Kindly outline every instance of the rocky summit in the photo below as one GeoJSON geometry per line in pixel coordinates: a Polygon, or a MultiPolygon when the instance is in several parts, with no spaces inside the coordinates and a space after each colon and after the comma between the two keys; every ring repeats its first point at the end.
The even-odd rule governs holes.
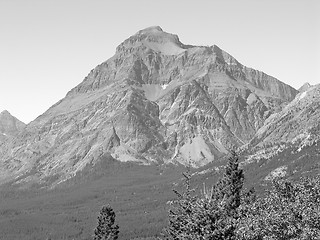
{"type": "MultiPolygon", "coordinates": [[[[177,163],[199,167],[215,161],[231,151],[244,146],[258,146],[284,138],[282,132],[277,130],[278,126],[285,124],[284,132],[288,130],[286,140],[298,137],[289,132],[298,124],[294,116],[290,115],[290,109],[302,107],[303,102],[312,101],[318,97],[310,91],[302,93],[275,78],[257,70],[244,66],[232,56],[217,46],[195,46],[182,44],[177,35],[164,32],[160,27],[151,27],[137,32],[119,45],[114,56],[94,68],[80,84],[68,92],[66,96],[29,124],[17,136],[2,144],[0,148],[0,179],[1,183],[15,179],[15,183],[40,183],[49,178],[54,180],[54,185],[73,177],[77,172],[81,172],[88,164],[94,165],[106,156],[110,156],[119,161],[133,161],[139,164],[156,164],[177,163]],[[272,131],[277,134],[270,136],[272,131]]],[[[302,110],[300,115],[308,118],[302,110]]]]}

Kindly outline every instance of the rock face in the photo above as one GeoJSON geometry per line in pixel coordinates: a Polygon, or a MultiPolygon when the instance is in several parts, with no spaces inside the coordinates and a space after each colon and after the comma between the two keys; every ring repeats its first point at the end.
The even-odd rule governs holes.
{"type": "Polygon", "coordinates": [[[292,102],[291,102],[280,112],[273,114],[266,120],[264,125],[259,129],[253,139],[246,145],[242,147],[246,156],[244,163],[248,169],[255,169],[256,176],[261,176],[262,178],[253,180],[256,182],[262,181],[269,181],[279,177],[294,178],[297,176],[306,176],[319,175],[320,169],[319,159],[320,151],[320,125],[319,121],[320,115],[320,85],[308,86],[305,91],[301,91],[292,102]]]}
{"type": "Polygon", "coordinates": [[[6,140],[10,137],[16,136],[19,132],[23,130],[25,126],[25,124],[13,116],[6,110],[5,110],[0,113],[0,142],[6,140]]]}
{"type": "Polygon", "coordinates": [[[140,31],[126,40],[118,46],[115,55],[92,70],[79,85],[72,89],[65,97],[28,125],[18,137],[2,145],[0,149],[0,181],[5,182],[16,177],[21,182],[43,181],[50,176],[55,176],[58,183],[73,176],[88,164],[94,164],[105,154],[110,154],[119,161],[134,161],[144,164],[177,162],[194,166],[202,166],[235,149],[250,142],[260,128],[289,102],[295,98],[298,93],[295,89],[264,73],[244,66],[233,57],[215,45],[210,47],[185,45],[180,42],[178,36],[164,32],[160,27],[151,27],[140,31]]]}
{"type": "Polygon", "coordinates": [[[309,86],[305,91],[299,93],[288,105],[284,107],[282,111],[271,115],[265,122],[263,126],[258,130],[256,134],[243,149],[248,149],[249,152],[253,154],[250,158],[269,158],[277,154],[290,146],[293,151],[299,151],[306,146],[310,146],[316,144],[320,139],[320,124],[319,120],[320,116],[320,85],[309,86]]]}

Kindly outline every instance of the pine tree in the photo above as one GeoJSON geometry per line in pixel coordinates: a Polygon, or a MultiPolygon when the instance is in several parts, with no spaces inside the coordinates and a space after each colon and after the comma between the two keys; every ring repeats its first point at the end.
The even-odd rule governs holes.
{"type": "Polygon", "coordinates": [[[176,191],[178,190],[173,190],[176,195],[177,195],[177,199],[170,202],[169,219],[169,226],[164,229],[163,234],[166,239],[174,240],[179,239],[195,239],[197,238],[192,238],[192,234],[194,231],[192,216],[193,216],[193,204],[195,203],[196,197],[192,196],[194,191],[191,187],[190,183],[191,179],[190,169],[188,167],[187,172],[183,173],[184,179],[185,177],[184,186],[185,190],[182,192],[176,191]]]}
{"type": "Polygon", "coordinates": [[[114,240],[118,239],[119,230],[119,226],[118,225],[114,225],[115,223],[115,214],[112,208],[108,205],[107,206],[103,206],[101,210],[100,211],[98,218],[98,226],[95,228],[94,233],[94,240],[114,240]]]}
{"type": "Polygon", "coordinates": [[[242,201],[243,196],[242,191],[244,177],[242,169],[239,169],[239,160],[236,154],[234,152],[229,159],[225,171],[224,175],[220,181],[209,190],[205,188],[201,196],[191,196],[193,191],[190,187],[190,174],[184,174],[185,178],[185,191],[182,193],[175,191],[179,198],[173,201],[169,213],[169,226],[164,230],[166,239],[192,239],[196,240],[199,239],[231,240],[236,239],[236,231],[238,219],[239,218],[238,209],[242,201]]]}
{"type": "Polygon", "coordinates": [[[239,207],[244,196],[242,192],[244,177],[243,170],[239,168],[239,159],[236,153],[233,152],[227,163],[223,177],[219,180],[217,184],[212,187],[210,194],[206,194],[206,196],[201,198],[202,205],[199,209],[200,215],[202,219],[207,219],[204,223],[205,234],[203,239],[212,239],[231,240],[236,239],[236,232],[239,215],[239,207]]]}
{"type": "Polygon", "coordinates": [[[241,193],[243,186],[244,177],[243,170],[239,168],[239,159],[235,152],[233,152],[231,157],[229,159],[228,163],[226,167],[224,176],[218,185],[218,188],[221,196],[222,194],[226,200],[226,207],[230,217],[231,216],[236,217],[236,211],[239,206],[240,206],[241,200],[241,193]]]}

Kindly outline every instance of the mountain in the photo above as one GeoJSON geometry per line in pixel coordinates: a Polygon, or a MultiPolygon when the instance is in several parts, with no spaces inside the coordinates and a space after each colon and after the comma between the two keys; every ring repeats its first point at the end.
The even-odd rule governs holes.
{"type": "Polygon", "coordinates": [[[9,137],[11,137],[16,136],[19,132],[23,130],[25,126],[25,124],[13,116],[6,110],[5,110],[0,113],[0,142],[3,141],[9,137]]]}
{"type": "Polygon", "coordinates": [[[294,100],[284,107],[282,111],[271,115],[265,122],[263,126],[258,130],[254,138],[250,141],[246,147],[252,152],[257,152],[258,149],[262,149],[265,151],[270,148],[274,148],[275,145],[290,144],[298,142],[304,145],[308,144],[310,145],[319,139],[319,134],[318,130],[320,126],[319,120],[320,114],[319,107],[320,109],[320,84],[308,88],[306,91],[305,91],[298,94],[294,100]]]}
{"type": "Polygon", "coordinates": [[[310,86],[304,91],[299,93],[294,100],[284,107],[282,111],[272,114],[265,122],[248,144],[242,146],[242,150],[247,156],[244,164],[257,163],[267,169],[262,171],[261,168],[255,168],[256,173],[260,171],[265,172],[263,179],[271,179],[271,176],[279,174],[283,176],[302,175],[318,174],[320,166],[318,162],[318,157],[320,153],[320,125],[319,121],[320,115],[320,84],[310,86]]]}
{"type": "Polygon", "coordinates": [[[178,163],[200,167],[217,160],[231,151],[247,144],[254,144],[254,139],[262,139],[262,128],[283,110],[287,109],[287,104],[295,98],[299,92],[288,85],[260,71],[244,66],[228,53],[216,46],[195,46],[182,44],[177,35],[166,33],[159,27],[151,27],[140,31],[127,39],[118,46],[114,56],[94,68],[80,84],[68,92],[66,96],[29,124],[17,137],[0,145],[0,182],[6,182],[14,179],[19,184],[45,183],[50,178],[53,186],[75,176],[88,166],[95,165],[107,156],[122,162],[132,161],[141,164],[157,164],[178,163]]]}
{"type": "Polygon", "coordinates": [[[319,111],[320,87],[307,85],[297,90],[262,72],[244,66],[232,56],[217,46],[194,46],[181,43],[178,36],[164,32],[160,27],[151,27],[138,32],[119,45],[114,56],[94,68],[83,81],[68,92],[66,96],[33,121],[13,134],[0,144],[0,235],[5,239],[33,239],[37,238],[68,239],[87,239],[91,237],[100,206],[110,203],[117,215],[117,221],[121,228],[121,240],[158,235],[167,222],[166,203],[175,197],[171,189],[179,189],[181,174],[189,164],[198,169],[192,169],[192,183],[196,188],[206,182],[206,186],[211,186],[221,175],[227,153],[235,149],[239,149],[241,162],[245,175],[245,186],[254,185],[258,192],[276,177],[292,178],[319,174],[320,166],[318,161],[320,153],[319,111]]]}
{"type": "Polygon", "coordinates": [[[300,92],[304,92],[309,89],[312,85],[307,82],[308,83],[306,83],[297,90],[300,92]]]}

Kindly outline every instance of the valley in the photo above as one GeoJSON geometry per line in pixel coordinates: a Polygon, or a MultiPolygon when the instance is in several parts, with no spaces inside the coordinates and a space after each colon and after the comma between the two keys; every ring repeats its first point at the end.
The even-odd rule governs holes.
{"type": "Polygon", "coordinates": [[[108,203],[115,209],[117,221],[120,226],[120,239],[129,239],[159,235],[166,222],[168,206],[166,202],[175,197],[172,191],[174,182],[180,182],[182,168],[167,168],[163,170],[155,166],[141,166],[130,163],[109,162],[92,175],[83,176],[74,182],[70,182],[53,190],[42,190],[35,187],[22,190],[15,190],[10,187],[2,187],[0,198],[0,239],[23,239],[27,240],[42,239],[91,239],[100,207],[108,203]]]}

